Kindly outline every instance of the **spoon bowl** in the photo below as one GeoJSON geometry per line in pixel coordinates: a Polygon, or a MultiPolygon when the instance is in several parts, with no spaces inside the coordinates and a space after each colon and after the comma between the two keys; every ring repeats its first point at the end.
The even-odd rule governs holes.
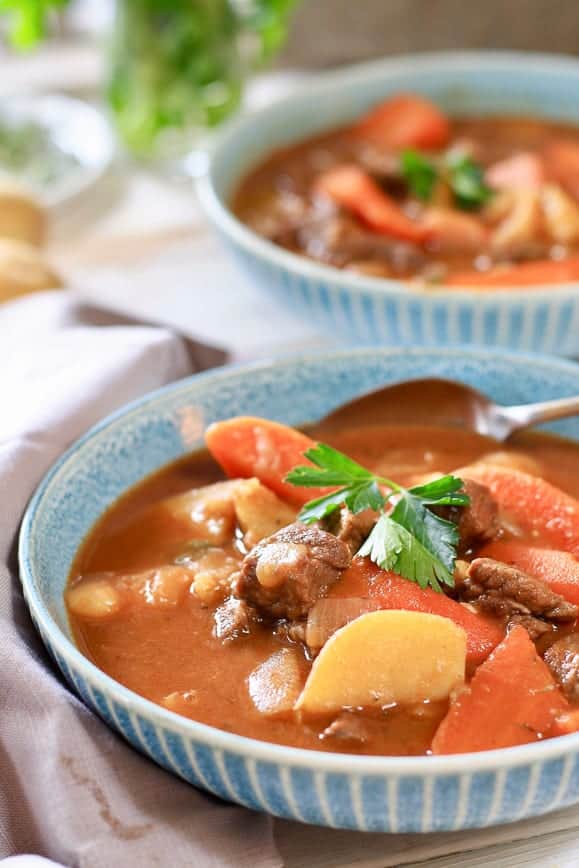
{"type": "Polygon", "coordinates": [[[440,378],[424,378],[397,383],[367,392],[335,409],[321,420],[318,427],[321,432],[336,430],[346,425],[391,424],[435,424],[469,429],[503,443],[515,432],[534,425],[579,414],[579,396],[524,405],[504,406],[497,404],[477,390],[465,384],[440,378]]]}

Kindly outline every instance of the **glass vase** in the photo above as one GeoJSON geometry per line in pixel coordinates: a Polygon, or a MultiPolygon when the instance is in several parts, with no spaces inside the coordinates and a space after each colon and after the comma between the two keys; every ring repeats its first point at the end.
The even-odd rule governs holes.
{"type": "Polygon", "coordinates": [[[137,157],[166,163],[179,160],[191,152],[208,130],[223,121],[236,109],[240,101],[246,72],[239,48],[239,18],[230,0],[117,0],[116,17],[111,46],[108,97],[121,139],[129,151],[137,157]]]}

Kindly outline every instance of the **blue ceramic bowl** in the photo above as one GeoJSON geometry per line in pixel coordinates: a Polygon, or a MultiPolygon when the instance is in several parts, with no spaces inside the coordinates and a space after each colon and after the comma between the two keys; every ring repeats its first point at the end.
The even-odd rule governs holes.
{"type": "Polygon", "coordinates": [[[337,333],[352,343],[365,344],[444,346],[474,344],[567,355],[579,355],[579,283],[495,291],[421,289],[399,281],[367,277],[325,266],[287,251],[259,237],[228,210],[232,193],[248,170],[275,149],[351,121],[372,105],[396,91],[418,91],[432,98],[453,114],[525,114],[579,123],[579,62],[573,59],[525,54],[472,54],[423,55],[385,60],[323,75],[306,82],[297,93],[231,125],[218,140],[210,156],[208,172],[199,182],[199,196],[204,209],[226,244],[254,280],[306,318],[315,320],[326,332],[337,333]]]}
{"type": "MultiPolygon", "coordinates": [[[[259,742],[179,717],[126,689],[95,667],[74,645],[63,603],[63,591],[75,552],[99,516],[128,487],[200,443],[207,424],[234,414],[257,414],[294,424],[314,419],[362,391],[384,384],[426,375],[462,379],[505,404],[579,394],[579,367],[569,362],[490,351],[372,349],[223,370],[182,381],[143,398],[104,420],[68,450],[44,479],[27,510],[20,537],[21,578],[31,613],[45,644],[73,690],[109,725],[155,762],[194,785],[232,801],[279,816],[332,827],[389,832],[421,832],[479,827],[521,819],[579,801],[579,735],[493,752],[442,757],[366,757],[308,751],[259,742]]],[[[578,419],[554,427],[579,441],[578,419]]]]}

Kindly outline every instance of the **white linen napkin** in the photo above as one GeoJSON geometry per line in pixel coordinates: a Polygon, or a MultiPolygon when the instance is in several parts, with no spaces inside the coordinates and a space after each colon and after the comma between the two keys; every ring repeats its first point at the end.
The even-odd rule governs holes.
{"type": "MultiPolygon", "coordinates": [[[[3,498],[0,513],[0,859],[18,854],[36,854],[76,868],[106,868],[137,865],[206,866],[210,868],[279,868],[281,862],[272,840],[272,824],[268,817],[229,805],[196,790],[167,773],[131,749],[70,693],[48,658],[29,619],[17,577],[15,544],[20,518],[35,487],[56,457],[93,423],[127,401],[192,371],[191,355],[183,341],[166,330],[147,327],[87,325],[80,310],[66,293],[52,293],[29,297],[0,308],[0,489],[3,498]]],[[[26,859],[30,866],[39,865],[38,858],[26,859]]]]}

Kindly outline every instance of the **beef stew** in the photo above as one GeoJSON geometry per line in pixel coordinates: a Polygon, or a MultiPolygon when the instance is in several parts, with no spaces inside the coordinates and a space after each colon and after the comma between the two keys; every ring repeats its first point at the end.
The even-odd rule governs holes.
{"type": "Polygon", "coordinates": [[[462,118],[448,117],[437,105],[415,94],[399,94],[388,99],[352,124],[274,152],[248,174],[235,193],[232,205],[237,216],[258,234],[290,251],[331,266],[369,276],[409,280],[426,285],[465,286],[492,289],[513,286],[531,286],[579,280],[579,127],[536,118],[502,116],[462,118]]]}
{"type": "Polygon", "coordinates": [[[507,747],[574,731],[579,663],[576,626],[579,604],[579,467],[576,444],[545,435],[521,435],[505,449],[487,438],[457,429],[428,426],[362,426],[326,434],[332,445],[316,446],[316,438],[266,420],[238,418],[213,425],[206,434],[209,451],[187,456],[128,491],[100,520],[77,554],[65,596],[77,645],[97,666],[137,693],[183,716],[249,737],[308,749],[379,755],[419,755],[507,747]]]}

